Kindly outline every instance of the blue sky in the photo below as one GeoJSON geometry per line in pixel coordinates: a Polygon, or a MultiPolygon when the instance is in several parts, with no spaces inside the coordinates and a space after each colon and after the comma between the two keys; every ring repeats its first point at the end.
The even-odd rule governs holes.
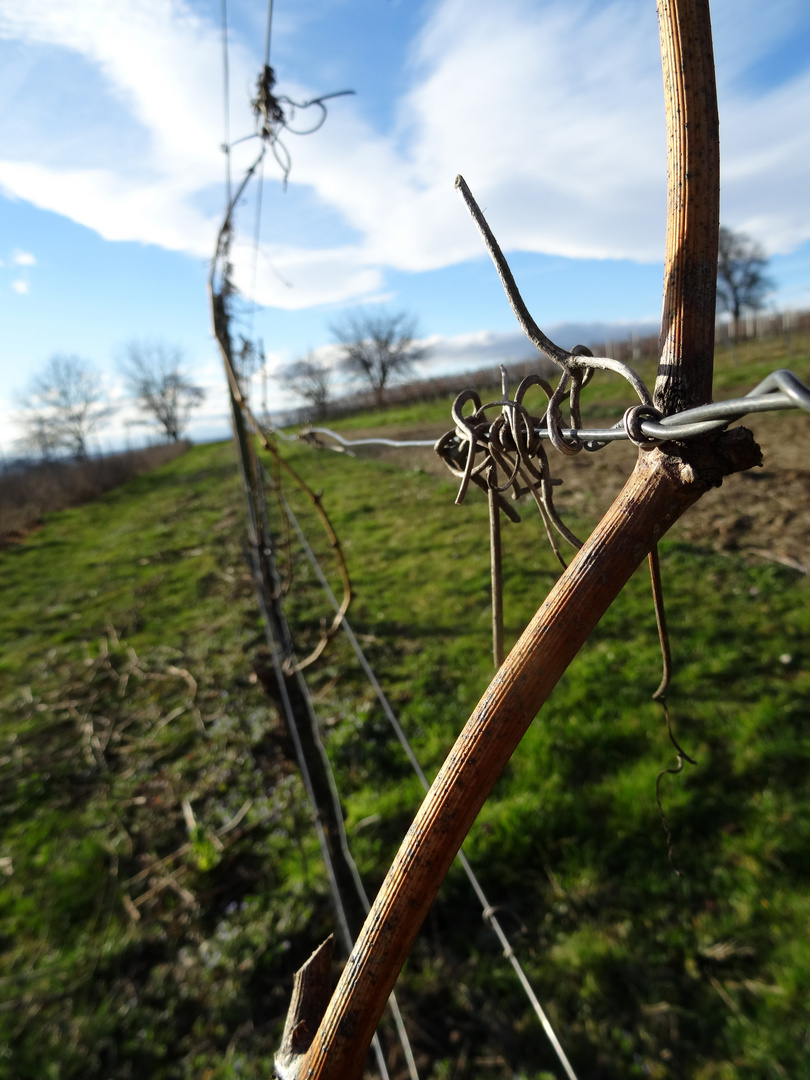
{"type": "MultiPolygon", "coordinates": [[[[463,173],[508,254],[527,301],[540,324],[564,338],[591,323],[593,335],[619,336],[622,327],[658,321],[665,226],[665,132],[654,0],[437,0],[423,4],[392,0],[275,0],[271,59],[281,91],[298,100],[350,87],[357,95],[333,101],[326,125],[311,137],[285,137],[293,165],[286,193],[274,163],[265,168],[253,325],[269,355],[271,405],[291,404],[271,372],[311,349],[330,354],[330,326],[346,309],[379,304],[412,312],[433,349],[432,369],[454,369],[528,355],[470,219],[452,185],[457,172],[463,173]]],[[[76,353],[89,361],[120,408],[103,441],[116,441],[133,415],[119,372],[121,350],[133,339],[161,340],[184,347],[189,371],[211,391],[194,431],[200,436],[223,430],[224,396],[205,303],[207,268],[224,203],[224,128],[219,0],[0,0],[0,447],[13,450],[15,396],[53,353],[76,353]]],[[[712,5],[721,117],[722,221],[760,240],[771,258],[776,306],[810,309],[810,6],[799,0],[742,0],[718,0],[712,5]]],[[[262,62],[266,8],[262,0],[229,0],[230,138],[251,133],[250,93],[262,62]]],[[[255,184],[240,210],[235,251],[237,281],[246,298],[253,296],[255,184]]],[[[250,163],[254,142],[233,149],[234,177],[250,163]]]]}

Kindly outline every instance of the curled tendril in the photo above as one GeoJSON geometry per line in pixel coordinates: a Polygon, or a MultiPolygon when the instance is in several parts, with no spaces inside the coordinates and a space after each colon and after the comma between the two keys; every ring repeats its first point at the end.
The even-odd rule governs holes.
{"type": "Polygon", "coordinates": [[[565,454],[579,453],[583,444],[576,438],[563,439],[561,432],[560,407],[565,394],[569,393],[573,429],[581,427],[579,411],[579,394],[596,370],[610,370],[622,376],[634,389],[642,405],[652,406],[652,398],[644,382],[628,365],[609,357],[594,357],[587,347],[578,345],[569,351],[561,348],[545,335],[533,318],[520,293],[511,270],[489,225],[463,177],[457,176],[456,185],[481,235],[498,273],[510,305],[521,328],[535,348],[563,371],[562,377],[549,403],[547,421],[550,440],[558,451],[565,454]]]}
{"type": "Polygon", "coordinates": [[[663,778],[667,775],[678,775],[684,770],[684,761],[693,766],[697,765],[697,761],[693,758],[682,748],[673,734],[669,710],[664,696],[660,695],[658,699],[663,708],[667,732],[670,741],[676,752],[677,763],[675,767],[662,769],[657,776],[655,787],[656,801],[661,821],[665,832],[668,851],[668,859],[673,870],[678,877],[683,875],[676,864],[674,854],[675,849],[672,831],[663,808],[660,789],[663,778]]]}

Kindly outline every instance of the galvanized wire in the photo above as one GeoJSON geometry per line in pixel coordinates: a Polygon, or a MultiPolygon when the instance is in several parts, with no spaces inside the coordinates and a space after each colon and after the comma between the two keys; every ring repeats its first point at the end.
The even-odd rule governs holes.
{"type": "MultiPolygon", "coordinates": [[[[464,852],[460,850],[457,857],[482,907],[483,916],[495,933],[507,958],[513,969],[562,1065],[569,1080],[577,1080],[576,1075],[503,929],[464,852]]],[[[360,664],[373,689],[384,712],[414,771],[425,791],[429,790],[430,784],[403,729],[369,663],[356,636],[344,614],[341,625],[360,664]]],[[[282,495],[281,499],[289,520],[308,559],[323,589],[335,610],[338,611],[338,602],[318,561],[292,509],[282,495]]]]}
{"type": "Polygon", "coordinates": [[[325,445],[318,440],[316,436],[323,435],[332,439],[342,447],[349,448],[360,446],[375,445],[402,449],[418,447],[427,448],[434,448],[436,439],[410,440],[398,440],[383,438],[346,439],[338,433],[328,428],[307,426],[303,431],[294,435],[288,435],[277,428],[273,428],[273,433],[286,441],[303,441],[320,448],[325,445]]]}
{"type": "MultiPolygon", "coordinates": [[[[284,677],[294,677],[314,731],[316,723],[311,698],[301,672],[301,664],[296,661],[292,639],[280,601],[281,591],[272,554],[272,546],[264,513],[263,487],[257,488],[260,506],[248,480],[241,439],[237,437],[236,443],[244,480],[249,520],[253,540],[252,555],[255,563],[258,557],[260,542],[266,543],[265,554],[274,577],[274,597],[268,597],[260,586],[256,591],[274,671],[288,728],[291,732],[304,786],[312,807],[314,823],[331,887],[340,929],[349,953],[353,945],[352,936],[322,823],[294,712],[284,677]],[[279,631],[277,640],[268,604],[273,600],[279,631]]],[[[231,392],[231,402],[234,414],[255,427],[260,438],[262,433],[242,395],[230,358],[229,351],[220,339],[222,355],[231,392]]],[[[370,909],[370,904],[358,871],[350,852],[341,815],[336,817],[339,846],[366,915],[370,909]]],[[[389,998],[389,1004],[408,1067],[411,1080],[419,1079],[402,1016],[393,991],[389,998]]],[[[379,1036],[375,1031],[371,1043],[382,1080],[390,1080],[379,1036]]],[[[326,777],[334,804],[339,807],[339,799],[334,777],[323,747],[318,742],[318,749],[324,761],[326,777]]],[[[300,486],[312,496],[306,485],[290,470],[300,486]]],[[[319,498],[313,496],[316,507],[320,512],[319,498]]],[[[343,608],[338,606],[337,621],[343,608]]],[[[348,597],[344,597],[344,604],[348,605],[348,597]]]]}
{"type": "MultiPolygon", "coordinates": [[[[664,417],[648,415],[641,419],[637,429],[624,418],[610,427],[559,427],[559,434],[565,442],[572,445],[581,441],[585,450],[596,451],[613,441],[638,441],[639,435],[647,442],[658,444],[665,442],[682,441],[723,429],[729,424],[750,414],[798,408],[810,411],[810,389],[789,369],[778,369],[771,373],[745,396],[703,405],[664,417]]],[[[301,440],[323,445],[311,436],[326,436],[346,449],[375,445],[401,449],[436,447],[436,439],[398,440],[383,438],[348,439],[332,429],[324,427],[306,427],[300,433],[291,436],[274,427],[274,434],[288,441],[301,440]]],[[[552,433],[545,419],[541,418],[533,423],[532,432],[540,440],[552,440],[552,433]]],[[[514,407],[514,402],[505,398],[488,403],[485,408],[500,407],[505,408],[514,407]]],[[[587,364],[608,358],[587,357],[587,364]]]]}
{"type": "MultiPolygon", "coordinates": [[[[571,363],[590,364],[588,377],[598,368],[619,369],[640,398],[640,404],[627,409],[621,421],[609,429],[588,429],[581,427],[578,390],[587,379],[578,380],[565,370],[555,391],[539,374],[524,378],[510,399],[506,369],[501,364],[502,398],[483,404],[476,390],[466,390],[457,395],[451,411],[456,426],[434,443],[434,449],[460,483],[456,503],[462,503],[471,482],[486,492],[489,506],[492,591],[493,654],[496,669],[503,661],[503,620],[501,570],[500,512],[519,522],[519,514],[502,495],[511,487],[513,500],[530,493],[537,505],[554,555],[565,569],[554,531],[577,550],[582,544],[561,519],[553,503],[553,487],[562,482],[553,478],[543,440],[550,440],[557,450],[570,456],[584,449],[595,452],[614,440],[630,440],[644,450],[715,433],[750,412],[763,412],[798,407],[810,411],[810,389],[793,373],[782,368],[771,373],[746,396],[696,407],[664,418],[652,404],[649,392],[637,374],[619,362],[590,356],[583,346],[571,351],[571,363]],[[527,392],[536,387],[547,396],[547,407],[541,417],[532,417],[523,403],[527,392]],[[563,428],[559,405],[566,393],[570,395],[570,415],[578,426],[563,428]],[[491,421],[486,412],[499,408],[499,414],[491,421]],[[464,408],[472,404],[472,412],[465,414],[464,408]]],[[[327,428],[308,428],[296,436],[282,435],[286,440],[299,439],[317,447],[324,446],[321,435],[336,439],[340,451],[351,453],[351,447],[373,445],[402,448],[431,445],[427,440],[348,439],[327,428]]],[[[662,605],[654,567],[653,577],[656,612],[661,632],[662,605]]],[[[664,633],[661,637],[666,673],[659,692],[665,690],[668,664],[664,633]]]]}

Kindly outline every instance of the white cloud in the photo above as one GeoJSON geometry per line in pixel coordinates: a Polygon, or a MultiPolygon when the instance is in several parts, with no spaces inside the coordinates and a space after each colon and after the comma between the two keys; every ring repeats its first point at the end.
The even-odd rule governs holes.
{"type": "Polygon", "coordinates": [[[36,265],[37,260],[33,254],[20,250],[14,251],[13,261],[16,266],[29,267],[36,265]]]}
{"type": "MultiPolygon", "coordinates": [[[[423,271],[478,257],[484,248],[452,185],[457,171],[464,174],[504,248],[579,257],[655,260],[663,255],[665,219],[665,136],[655,6],[630,0],[594,5],[586,0],[500,0],[439,0],[412,47],[408,89],[398,103],[396,123],[387,131],[374,130],[352,98],[336,102],[322,131],[308,139],[288,139],[294,158],[291,184],[304,185],[344,228],[304,247],[268,242],[260,250],[256,296],[260,302],[292,310],[371,297],[385,289],[384,270],[423,271]]],[[[203,257],[211,255],[218,215],[200,207],[223,173],[219,28],[184,0],[30,0],[0,12],[0,37],[23,41],[32,49],[69,50],[102,79],[107,97],[128,120],[124,132],[111,133],[108,154],[94,142],[91,165],[80,125],[36,154],[6,141],[0,183],[7,192],[88,226],[109,240],[136,240],[203,257]]],[[[749,231],[774,251],[788,251],[810,237],[806,192],[810,175],[810,144],[804,135],[810,100],[810,71],[770,90],[751,89],[743,75],[789,31],[796,0],[778,0],[764,32],[758,8],[749,0],[740,16],[737,0],[715,0],[723,149],[723,219],[749,231]]],[[[231,47],[232,133],[250,125],[244,93],[260,60],[236,40],[231,47]]],[[[246,294],[252,290],[252,254],[244,241],[234,249],[238,283],[246,294]]],[[[250,143],[235,155],[234,176],[256,149],[250,143]]],[[[283,87],[293,96],[311,97],[309,87],[283,87]]]]}
{"type": "Polygon", "coordinates": [[[656,52],[648,48],[656,33],[654,14],[631,3],[611,4],[600,10],[584,3],[535,5],[519,0],[507,0],[506,7],[481,4],[473,17],[462,0],[445,0],[425,29],[419,46],[418,71],[423,76],[403,106],[415,119],[414,160],[422,177],[435,176],[450,184],[456,171],[464,174],[481,206],[488,205],[503,246],[570,255],[657,258],[664,216],[656,223],[654,211],[663,191],[664,138],[661,128],[662,97],[656,52]],[[572,63],[572,43],[581,61],[572,63]]]}
{"type": "Polygon", "coordinates": [[[212,253],[215,233],[215,225],[196,209],[189,198],[192,193],[169,177],[137,182],[110,169],[84,169],[62,168],[0,159],[0,185],[40,207],[57,213],[93,229],[106,239],[113,241],[139,241],[204,257],[212,253]]]}
{"type": "MultiPolygon", "coordinates": [[[[506,364],[531,360],[542,367],[543,361],[521,331],[494,332],[486,330],[449,336],[432,335],[421,342],[429,348],[429,358],[420,365],[420,373],[425,375],[470,370],[489,365],[506,364]]],[[[658,323],[615,323],[592,322],[588,323],[558,323],[547,327],[548,336],[561,347],[570,349],[577,344],[585,344],[599,348],[603,343],[627,340],[634,334],[641,336],[657,333],[658,323]]],[[[549,362],[549,370],[555,370],[554,365],[549,362]]]]}
{"type": "MultiPolygon", "coordinates": [[[[298,310],[317,304],[338,304],[359,296],[367,297],[380,289],[383,281],[382,270],[364,259],[362,251],[350,246],[319,249],[305,249],[286,245],[262,244],[259,253],[256,296],[260,303],[290,310],[298,310]]],[[[243,238],[234,243],[235,283],[244,295],[251,295],[253,275],[253,250],[247,238],[243,238]]]]}
{"type": "Polygon", "coordinates": [[[749,232],[763,243],[770,253],[791,251],[810,237],[810,204],[806,195],[810,185],[810,142],[806,134],[807,116],[810,109],[810,70],[801,77],[771,91],[759,99],[725,110],[721,131],[724,138],[723,183],[721,190],[721,214],[724,221],[749,232]]]}
{"type": "MultiPolygon", "coordinates": [[[[103,167],[89,168],[85,165],[91,148],[95,157],[104,156],[97,145],[89,146],[80,125],[61,133],[56,152],[45,141],[39,154],[18,158],[7,144],[5,159],[0,162],[0,183],[8,193],[90,227],[109,240],[137,240],[199,255],[211,255],[218,220],[197,210],[194,197],[223,177],[221,83],[210,75],[221,68],[221,47],[217,30],[208,20],[198,17],[184,0],[121,0],[113,5],[103,0],[81,0],[66,6],[62,0],[28,0],[25,6],[0,12],[0,37],[23,41],[29,46],[71,51],[84,61],[88,72],[101,73],[108,100],[128,117],[126,140],[111,130],[107,158],[103,167]]],[[[253,66],[244,50],[237,43],[230,49],[233,85],[246,85],[253,66]]],[[[52,97],[57,86],[45,84],[43,91],[52,97]]],[[[234,109],[244,101],[235,95],[234,109]]]]}
{"type": "Polygon", "coordinates": [[[23,280],[16,280],[11,283],[12,290],[21,295],[26,295],[29,291],[29,283],[23,280]]]}
{"type": "MultiPolygon", "coordinates": [[[[196,15],[185,0],[81,0],[66,5],[63,0],[26,0],[26,4],[0,12],[0,36],[74,52],[99,69],[106,80],[111,93],[127,106],[135,120],[151,134],[152,144],[149,165],[186,174],[195,166],[210,169],[221,162],[216,151],[221,138],[222,93],[220,80],[211,78],[211,71],[220,72],[221,58],[220,34],[210,21],[196,15]]],[[[250,70],[244,50],[236,43],[230,51],[235,85],[250,70]]],[[[222,170],[214,167],[218,179],[222,170]]]]}

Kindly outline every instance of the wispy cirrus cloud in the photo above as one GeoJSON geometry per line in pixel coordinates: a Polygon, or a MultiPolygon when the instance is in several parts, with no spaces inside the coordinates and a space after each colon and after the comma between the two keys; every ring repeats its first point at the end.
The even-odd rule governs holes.
{"type": "Polygon", "coordinates": [[[23,276],[14,278],[10,283],[11,290],[19,295],[27,295],[30,291],[30,284],[31,268],[37,265],[37,259],[33,253],[20,249],[15,249],[10,256],[7,264],[5,260],[0,259],[0,270],[7,265],[15,272],[23,276]]]}
{"type": "MultiPolygon", "coordinates": [[[[395,122],[386,130],[374,129],[351,98],[334,105],[327,124],[314,137],[295,141],[292,183],[324,212],[324,227],[305,243],[262,243],[256,275],[256,299],[288,310],[370,297],[384,289],[386,269],[420,272],[476,258],[482,246],[452,187],[456,172],[464,173],[505,248],[577,257],[656,260],[664,251],[665,155],[663,104],[654,5],[631,0],[595,5],[584,0],[501,0],[497,8],[481,0],[443,0],[433,7],[413,44],[395,122]]],[[[26,45],[33,65],[18,89],[16,104],[25,114],[4,143],[0,183],[6,192],[90,227],[109,240],[136,240],[203,257],[211,254],[222,199],[211,200],[223,174],[219,29],[188,0],[75,0],[28,0],[27,5],[0,6],[0,39],[26,45]],[[93,123],[72,113],[53,131],[54,117],[31,94],[59,95],[59,78],[78,75],[95,89],[93,123]],[[48,66],[56,88],[37,77],[48,66]]],[[[810,147],[804,133],[810,102],[810,64],[797,66],[788,80],[754,78],[758,64],[795,30],[802,6],[792,0],[776,0],[764,26],[753,0],[719,0],[714,4],[723,140],[723,215],[728,224],[749,230],[772,251],[785,251],[810,238],[810,215],[805,194],[810,178],[810,147]]],[[[253,48],[236,38],[231,45],[234,132],[250,126],[244,93],[261,61],[253,48]]],[[[245,242],[235,250],[239,285],[252,292],[252,256],[245,242]]],[[[234,156],[236,172],[256,149],[251,143],[234,156]]],[[[293,96],[309,97],[312,89],[285,86],[293,96]]]]}

